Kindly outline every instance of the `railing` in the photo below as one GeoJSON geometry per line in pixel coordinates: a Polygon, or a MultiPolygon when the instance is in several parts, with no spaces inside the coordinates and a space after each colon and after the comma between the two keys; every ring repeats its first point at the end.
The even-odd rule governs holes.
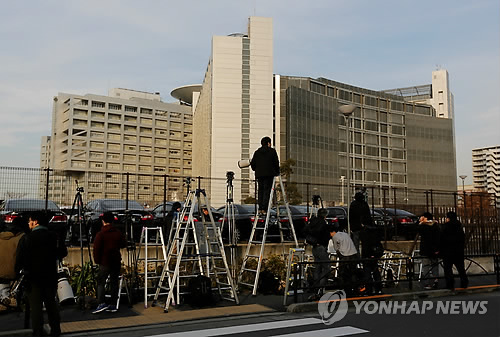
{"type": "MultiPolygon", "coordinates": [[[[105,172],[82,170],[68,171],[64,170],[0,167],[0,200],[19,198],[35,198],[47,201],[51,200],[63,208],[70,208],[73,203],[77,187],[83,187],[83,204],[96,199],[111,198],[136,201],[149,210],[168,201],[183,201],[189,188],[201,188],[206,189],[212,205],[216,207],[223,206],[226,200],[226,178],[187,177],[176,174],[156,174],[136,172],[132,173],[105,172]]],[[[499,207],[494,196],[484,192],[467,193],[454,191],[446,191],[410,189],[402,187],[375,185],[365,186],[351,184],[350,192],[351,197],[357,191],[363,192],[370,207],[383,210],[402,209],[418,215],[426,211],[431,212],[440,223],[444,223],[447,211],[455,211],[464,226],[466,234],[466,254],[483,254],[500,252],[500,234],[499,207]]],[[[323,207],[348,205],[346,184],[320,184],[312,182],[293,183],[293,175],[285,183],[289,203],[305,205],[307,213],[311,210],[313,196],[320,195],[323,207]]],[[[235,203],[253,203],[256,196],[256,185],[253,179],[234,179],[235,203]]],[[[383,230],[387,240],[413,239],[415,235],[403,235],[403,226],[399,224],[396,216],[386,216],[383,220],[384,226],[383,230]]]]}
{"type": "MultiPolygon", "coordinates": [[[[325,287],[326,291],[336,289],[351,289],[351,297],[364,296],[363,292],[358,289],[370,285],[375,286],[377,282],[359,278],[352,282],[346,283],[339,279],[339,274],[342,264],[352,264],[357,265],[366,262],[373,262],[373,259],[342,260],[334,259],[330,261],[320,262],[307,261],[294,263],[292,267],[292,276],[288,297],[293,297],[293,303],[297,303],[306,300],[307,296],[316,293],[320,286],[308,283],[312,278],[310,268],[322,264],[327,264],[331,265],[331,273],[323,276],[327,278],[328,282],[325,287]]],[[[421,257],[402,256],[391,256],[393,253],[387,251],[385,256],[389,256],[377,259],[378,267],[381,274],[381,283],[386,290],[384,292],[386,295],[397,290],[392,291],[387,289],[396,288],[400,288],[400,291],[413,291],[417,289],[414,285],[417,282],[422,282],[427,280],[444,279],[444,276],[436,277],[428,277],[420,275],[421,257]],[[406,287],[400,285],[405,283],[406,287]]],[[[470,255],[465,256],[465,261],[466,271],[469,271],[470,266],[475,265],[481,272],[467,272],[467,276],[475,278],[483,277],[486,283],[500,285],[500,254],[486,254],[482,255],[470,255]],[[486,268],[476,261],[479,258],[490,258],[493,265],[493,272],[489,272],[486,268]]],[[[442,264],[442,260],[437,263],[442,264]]],[[[360,272],[359,268],[356,272],[360,272]]],[[[394,252],[399,255],[399,252],[394,252]]]]}

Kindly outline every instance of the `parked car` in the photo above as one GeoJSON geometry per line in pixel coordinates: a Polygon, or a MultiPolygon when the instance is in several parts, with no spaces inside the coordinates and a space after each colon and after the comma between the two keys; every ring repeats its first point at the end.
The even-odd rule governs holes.
{"type": "Polygon", "coordinates": [[[118,199],[98,199],[88,202],[85,208],[85,217],[87,220],[87,227],[90,231],[89,235],[92,241],[100,230],[102,225],[102,216],[104,212],[109,211],[115,214],[115,225],[124,233],[128,233],[128,238],[130,241],[133,237],[134,242],[139,242],[142,229],[143,226],[152,227],[154,224],[153,214],[145,209],[143,206],[136,201],[132,200],[128,200],[128,206],[126,200],[118,199]]]}
{"type": "Polygon", "coordinates": [[[36,211],[47,211],[49,218],[48,229],[54,231],[58,235],[58,239],[63,241],[67,239],[68,226],[67,221],[67,216],[62,212],[57,204],[51,200],[37,199],[9,199],[4,201],[0,205],[0,219],[3,224],[7,224],[12,223],[15,218],[20,217],[24,217],[27,221],[30,214],[36,211]]]}
{"type": "Polygon", "coordinates": [[[395,236],[404,238],[410,240],[414,239],[417,233],[418,217],[414,214],[407,211],[401,209],[387,208],[375,208],[375,212],[376,212],[382,216],[386,225],[391,229],[391,233],[395,236]]]}
{"type": "MultiPolygon", "coordinates": [[[[235,222],[237,233],[238,241],[248,241],[250,236],[255,218],[256,206],[252,204],[234,204],[235,208],[235,222]]],[[[279,228],[276,213],[273,209],[270,214],[270,221],[268,231],[269,242],[279,242],[279,228]]],[[[217,212],[223,216],[219,220],[220,223],[225,219],[227,224],[227,218],[224,217],[224,212],[225,206],[217,208],[217,212]]],[[[223,239],[226,241],[228,237],[228,227],[226,224],[223,233],[223,239]]],[[[260,230],[256,232],[256,240],[262,239],[262,231],[260,230]]],[[[259,225],[263,225],[265,222],[265,217],[260,217],[258,220],[259,225]]],[[[285,227],[289,219],[281,219],[282,223],[285,227]]],[[[287,235],[287,239],[289,239],[291,234],[287,235]]]]}
{"type": "MultiPolygon", "coordinates": [[[[309,221],[309,212],[311,211],[311,207],[309,207],[309,211],[307,206],[303,205],[289,205],[290,213],[291,211],[292,220],[296,235],[298,239],[304,239],[305,237],[304,233],[304,229],[306,225],[309,221]]],[[[287,210],[285,206],[279,206],[279,214],[280,218],[285,217],[283,218],[288,218],[287,210]]]]}
{"type": "MultiPolygon", "coordinates": [[[[327,219],[331,221],[338,221],[340,226],[340,230],[347,231],[348,227],[347,222],[347,206],[336,206],[332,207],[327,207],[328,213],[327,219]]],[[[384,234],[386,222],[384,221],[384,217],[374,209],[370,208],[373,224],[376,228],[380,230],[384,234]]]]}

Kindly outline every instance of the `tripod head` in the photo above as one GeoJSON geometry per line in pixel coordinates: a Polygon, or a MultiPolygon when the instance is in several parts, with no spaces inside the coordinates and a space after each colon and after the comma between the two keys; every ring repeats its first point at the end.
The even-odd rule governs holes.
{"type": "Polygon", "coordinates": [[[226,173],[227,183],[228,185],[232,185],[232,182],[234,178],[235,174],[233,171],[227,171],[226,173]]]}
{"type": "Polygon", "coordinates": [[[84,193],[82,192],[84,192],[84,188],[79,186],[78,184],[78,180],[75,180],[76,186],[77,186],[76,188],[76,192],[84,193]]]}
{"type": "Polygon", "coordinates": [[[312,197],[312,201],[313,205],[320,205],[321,196],[319,195],[313,195],[312,197]]]}

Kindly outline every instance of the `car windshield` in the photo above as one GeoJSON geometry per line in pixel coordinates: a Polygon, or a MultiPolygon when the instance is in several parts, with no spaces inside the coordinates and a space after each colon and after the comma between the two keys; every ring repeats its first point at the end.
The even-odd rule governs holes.
{"type": "MultiPolygon", "coordinates": [[[[101,203],[104,210],[126,209],[126,200],[120,200],[116,199],[118,200],[103,200],[101,203]]],[[[128,209],[133,210],[144,210],[144,207],[140,205],[137,201],[129,200],[128,203],[128,209]]]]}
{"type": "MultiPolygon", "coordinates": [[[[17,200],[8,200],[6,204],[5,211],[26,211],[45,210],[45,200],[33,199],[19,199],[17,200]]],[[[47,209],[51,211],[59,211],[59,207],[52,201],[49,200],[47,203],[47,209]]]]}

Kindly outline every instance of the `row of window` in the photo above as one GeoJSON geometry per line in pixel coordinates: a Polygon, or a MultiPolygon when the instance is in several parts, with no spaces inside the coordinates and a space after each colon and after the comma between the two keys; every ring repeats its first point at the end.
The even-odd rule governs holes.
{"type": "MultiPolygon", "coordinates": [[[[101,102],[101,101],[92,100],[90,106],[93,108],[105,109],[107,104],[109,110],[130,112],[135,113],[140,112],[140,114],[149,115],[154,115],[163,117],[182,118],[183,114],[185,119],[191,119],[191,116],[182,113],[174,112],[169,112],[164,110],[147,108],[140,108],[133,106],[126,105],[122,106],[121,104],[101,102]]],[[[89,106],[89,100],[84,99],[74,98],[75,105],[87,107],[89,106]]],[[[76,109],[75,110],[85,111],[86,110],[76,109]]],[[[69,100],[65,102],[69,103],[69,100]]]]}
{"type": "MultiPolygon", "coordinates": [[[[90,131],[89,136],[93,139],[104,139],[106,136],[108,140],[121,140],[129,142],[137,142],[138,136],[129,134],[113,133],[109,132],[112,131],[121,132],[117,129],[108,128],[107,135],[103,132],[95,131],[90,131]]],[[[174,130],[156,129],[154,133],[156,137],[182,138],[186,141],[192,140],[192,133],[188,132],[183,132],[174,130]]],[[[87,137],[87,132],[84,130],[74,128],[72,132],[74,137],[87,137]]],[[[140,134],[149,135],[153,134],[152,130],[148,128],[139,128],[140,134]]],[[[135,130],[129,129],[125,125],[125,130],[131,133],[135,133],[135,130]]],[[[68,135],[68,129],[62,132],[66,135],[68,135]]]]}
{"type": "Polygon", "coordinates": [[[85,160],[71,160],[71,167],[76,168],[104,169],[128,172],[150,172],[159,173],[180,174],[191,175],[191,169],[189,168],[182,169],[179,167],[170,167],[158,166],[146,165],[128,164],[112,163],[94,162],[90,161],[88,165],[85,160]]]}

